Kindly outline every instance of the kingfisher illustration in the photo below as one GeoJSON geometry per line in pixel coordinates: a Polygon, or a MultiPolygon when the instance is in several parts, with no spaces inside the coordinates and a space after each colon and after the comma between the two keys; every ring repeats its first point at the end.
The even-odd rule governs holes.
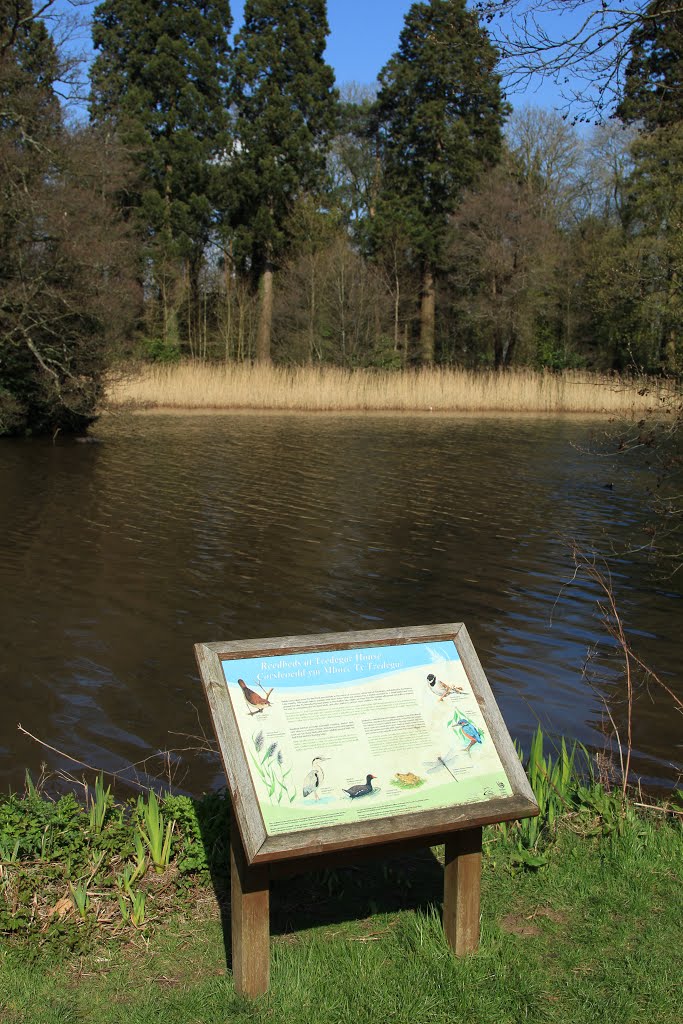
{"type": "Polygon", "coordinates": [[[427,675],[427,680],[434,693],[439,696],[439,702],[442,702],[444,699],[452,694],[464,692],[462,687],[449,684],[437,678],[433,672],[427,675]]]}
{"type": "Polygon", "coordinates": [[[368,795],[373,792],[372,781],[377,777],[372,774],[367,774],[365,784],[360,784],[354,785],[347,789],[343,789],[344,792],[348,794],[351,799],[355,799],[364,796],[368,795]]]}
{"type": "Polygon", "coordinates": [[[312,767],[305,777],[303,783],[303,794],[304,798],[308,797],[312,792],[315,800],[320,800],[319,791],[324,779],[324,775],[321,762],[330,759],[323,756],[315,756],[312,761],[312,767]]]}
{"type": "Polygon", "coordinates": [[[472,722],[468,719],[462,716],[457,719],[455,715],[449,724],[455,729],[459,729],[463,738],[467,743],[466,752],[471,752],[471,749],[477,744],[482,744],[484,739],[484,733],[472,722]]]}
{"type": "Polygon", "coordinates": [[[239,678],[238,683],[247,702],[254,709],[248,712],[252,715],[263,712],[266,706],[271,706],[269,698],[274,688],[267,691],[261,686],[260,681],[258,684],[266,696],[262,696],[254,690],[250,689],[246,684],[243,679],[239,678]]]}

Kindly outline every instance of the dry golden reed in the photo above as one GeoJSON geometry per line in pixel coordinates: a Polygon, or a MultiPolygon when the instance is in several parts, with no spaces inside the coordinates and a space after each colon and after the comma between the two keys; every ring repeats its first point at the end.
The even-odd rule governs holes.
{"type": "Polygon", "coordinates": [[[146,367],[110,383],[108,391],[109,407],[129,406],[138,409],[228,411],[232,410],[326,412],[468,413],[606,414],[625,417],[640,416],[655,409],[666,401],[666,383],[650,382],[644,394],[643,382],[633,383],[580,371],[569,371],[559,374],[522,370],[501,372],[448,369],[424,369],[397,373],[320,367],[287,368],[244,364],[220,365],[190,362],[172,365],[146,367]]]}

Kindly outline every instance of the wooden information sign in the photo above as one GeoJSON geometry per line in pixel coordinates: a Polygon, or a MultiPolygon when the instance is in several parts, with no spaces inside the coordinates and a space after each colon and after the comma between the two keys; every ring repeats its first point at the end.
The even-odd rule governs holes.
{"type": "Polygon", "coordinates": [[[234,808],[231,837],[233,971],[238,992],[254,996],[267,990],[269,977],[269,884],[270,878],[418,846],[445,845],[443,930],[457,956],[478,948],[482,825],[536,815],[539,808],[463,623],[419,627],[199,644],[195,649],[234,808]]]}

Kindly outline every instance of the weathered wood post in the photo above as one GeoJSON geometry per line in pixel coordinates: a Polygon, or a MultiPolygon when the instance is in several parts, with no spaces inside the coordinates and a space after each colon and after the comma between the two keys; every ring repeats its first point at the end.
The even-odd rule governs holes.
{"type": "Polygon", "coordinates": [[[447,838],[445,844],[443,923],[446,939],[456,956],[463,956],[473,952],[478,948],[480,933],[480,909],[482,828],[476,828],[454,833],[447,838]]]}
{"type": "Polygon", "coordinates": [[[269,986],[270,966],[269,873],[267,866],[250,867],[247,862],[236,817],[233,810],[231,817],[230,851],[231,871],[231,938],[233,974],[236,991],[242,995],[253,998],[266,992],[269,986]]]}

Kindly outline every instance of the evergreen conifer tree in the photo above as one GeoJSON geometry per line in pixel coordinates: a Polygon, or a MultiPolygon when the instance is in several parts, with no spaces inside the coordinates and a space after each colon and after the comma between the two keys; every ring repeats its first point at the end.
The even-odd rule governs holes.
{"type": "Polygon", "coordinates": [[[375,236],[379,247],[383,236],[401,233],[421,276],[420,357],[423,363],[433,363],[435,328],[435,279],[443,267],[449,217],[457,207],[464,189],[472,185],[481,171],[498,160],[502,142],[501,129],[508,109],[500,88],[500,77],[495,70],[497,54],[475,13],[466,8],[466,0],[430,0],[413,4],[407,13],[398,50],[380,72],[376,116],[383,154],[383,183],[375,223],[375,236]]]}
{"type": "MultiPolygon", "coordinates": [[[[232,23],[229,0],[199,0],[195,4],[176,0],[103,0],[94,13],[93,39],[97,54],[91,69],[91,118],[97,123],[111,124],[134,155],[138,170],[134,201],[142,233],[153,239],[157,280],[165,263],[179,259],[185,261],[190,285],[190,330],[197,299],[199,273],[206,248],[214,228],[220,175],[228,145],[228,96],[227,91],[229,34],[232,23]]],[[[176,342],[175,303],[164,301],[164,332],[166,341],[176,342]]]]}
{"type": "Polygon", "coordinates": [[[648,132],[683,122],[683,9],[665,0],[652,0],[645,10],[640,24],[631,35],[630,44],[631,55],[626,68],[623,96],[615,112],[626,123],[638,123],[648,132]]]}
{"type": "Polygon", "coordinates": [[[287,249],[289,219],[299,196],[317,193],[325,179],[327,149],[335,126],[337,103],[333,72],[323,59],[328,27],[325,0],[245,0],[244,26],[236,38],[234,61],[235,145],[230,176],[230,197],[232,222],[237,231],[237,249],[260,288],[256,357],[259,362],[270,362],[274,271],[287,249]]]}
{"type": "Polygon", "coordinates": [[[627,232],[626,264],[631,271],[633,297],[630,342],[632,356],[648,369],[677,373],[683,364],[680,327],[683,310],[681,287],[683,274],[683,10],[662,0],[652,0],[631,37],[631,55],[626,71],[623,96],[617,108],[618,117],[641,130],[632,147],[634,166],[626,190],[625,220],[627,232]]]}

